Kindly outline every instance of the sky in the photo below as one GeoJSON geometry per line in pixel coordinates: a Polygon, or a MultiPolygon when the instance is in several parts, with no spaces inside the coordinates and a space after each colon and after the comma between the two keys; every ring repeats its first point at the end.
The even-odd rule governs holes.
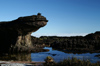
{"type": "Polygon", "coordinates": [[[100,0],[0,0],[0,21],[8,21],[16,19],[21,16],[24,16],[37,15],[37,13],[40,13],[48,19],[46,20],[50,20],[49,21],[46,26],[41,28],[37,31],[33,33],[32,34],[32,35],[37,37],[42,36],[70,36],[83,35],[83,36],[89,33],[93,33],[97,31],[100,31],[100,0]]]}

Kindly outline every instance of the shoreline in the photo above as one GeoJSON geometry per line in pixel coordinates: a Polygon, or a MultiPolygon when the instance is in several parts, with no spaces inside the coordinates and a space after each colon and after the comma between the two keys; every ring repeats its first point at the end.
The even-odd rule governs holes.
{"type": "Polygon", "coordinates": [[[15,64],[19,65],[17,64],[26,65],[31,65],[29,66],[33,65],[37,66],[42,65],[44,65],[42,64],[46,62],[41,62],[29,61],[0,61],[0,65],[5,64],[5,65],[9,64],[7,65],[11,64],[10,65],[14,64],[17,65],[15,64]]]}

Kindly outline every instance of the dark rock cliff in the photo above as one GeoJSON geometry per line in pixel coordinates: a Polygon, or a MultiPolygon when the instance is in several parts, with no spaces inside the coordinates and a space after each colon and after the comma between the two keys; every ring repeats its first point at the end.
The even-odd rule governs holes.
{"type": "Polygon", "coordinates": [[[1,54],[3,52],[31,52],[34,48],[34,46],[32,44],[31,37],[31,33],[36,31],[40,28],[46,25],[48,21],[43,15],[42,17],[40,13],[39,13],[36,15],[28,16],[24,17],[20,17],[17,19],[12,21],[6,22],[0,22],[0,50],[1,54]]]}

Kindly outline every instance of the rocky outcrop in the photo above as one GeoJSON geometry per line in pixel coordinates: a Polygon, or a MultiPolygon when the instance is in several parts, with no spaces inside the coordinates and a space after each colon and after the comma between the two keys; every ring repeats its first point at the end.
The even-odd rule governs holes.
{"type": "Polygon", "coordinates": [[[96,31],[98,32],[87,34],[89,35],[83,36],[74,36],[68,37],[64,36],[66,37],[52,36],[42,36],[39,38],[32,37],[34,38],[32,38],[34,42],[33,43],[37,45],[38,44],[44,45],[47,46],[51,46],[53,49],[62,50],[65,52],[75,52],[76,54],[76,52],[80,53],[85,52],[100,52],[100,31],[96,31]]]}
{"type": "Polygon", "coordinates": [[[0,50],[1,54],[3,52],[25,52],[23,51],[28,52],[34,51],[33,50],[34,46],[32,44],[31,37],[31,33],[36,31],[40,28],[46,25],[48,21],[43,15],[42,17],[40,13],[39,13],[36,15],[28,16],[24,17],[20,17],[17,19],[12,21],[4,22],[0,22],[0,50]]]}

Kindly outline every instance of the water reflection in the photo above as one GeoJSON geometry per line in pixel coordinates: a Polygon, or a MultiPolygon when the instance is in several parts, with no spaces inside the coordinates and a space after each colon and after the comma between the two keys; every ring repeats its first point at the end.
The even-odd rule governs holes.
{"type": "Polygon", "coordinates": [[[87,53],[77,54],[69,53],[65,53],[61,51],[56,50],[52,50],[52,48],[50,47],[46,47],[43,49],[49,49],[51,51],[46,52],[32,53],[31,52],[31,57],[32,61],[37,61],[37,62],[41,61],[45,61],[43,60],[48,56],[49,56],[53,57],[56,62],[63,61],[61,60],[70,58],[71,59],[72,57],[76,57],[78,59],[84,60],[82,59],[87,60],[87,59],[91,61],[90,62],[94,63],[98,61],[100,61],[100,58],[94,56],[99,54],[100,54],[100,53],[87,53]]]}
{"type": "Polygon", "coordinates": [[[52,48],[50,47],[46,47],[43,49],[48,49],[51,51],[45,52],[40,52],[27,54],[25,53],[14,54],[4,55],[0,55],[0,60],[9,61],[13,60],[14,61],[32,61],[39,62],[43,62],[46,57],[49,56],[53,57],[56,63],[57,62],[62,61],[64,59],[70,58],[71,59],[73,57],[75,57],[82,60],[85,59],[83,60],[88,60],[86,59],[90,60],[90,62],[94,63],[98,61],[100,61],[100,58],[99,57],[95,57],[95,55],[99,55],[100,53],[87,53],[77,54],[69,53],[65,53],[61,51],[56,50],[52,50],[52,48]]]}
{"type": "Polygon", "coordinates": [[[7,61],[13,61],[11,60],[16,61],[31,61],[31,53],[29,54],[23,53],[19,53],[17,54],[10,54],[4,55],[0,55],[0,60],[7,61]]]}

